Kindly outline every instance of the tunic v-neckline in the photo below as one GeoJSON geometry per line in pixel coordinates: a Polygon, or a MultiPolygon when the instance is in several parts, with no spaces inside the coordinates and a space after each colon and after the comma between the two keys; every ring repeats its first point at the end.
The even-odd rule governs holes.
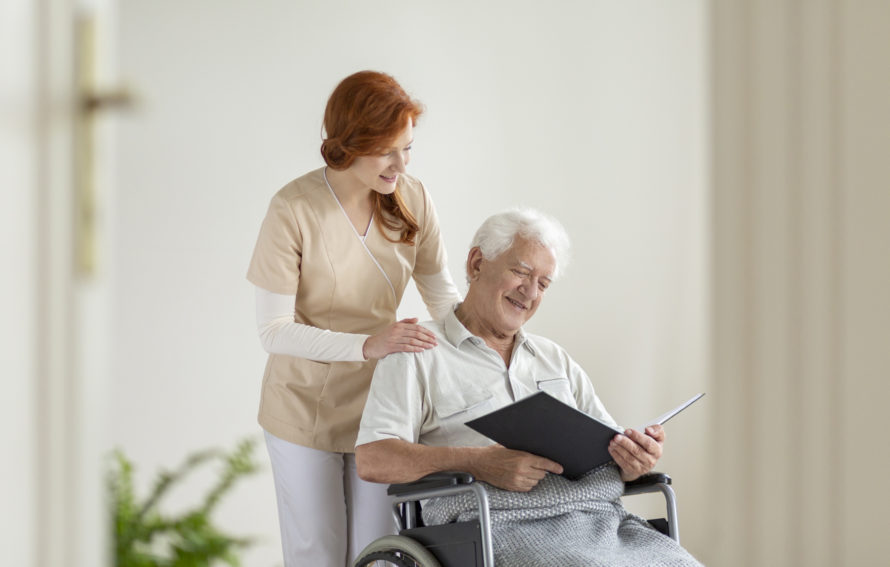
{"type": "Polygon", "coordinates": [[[339,207],[353,231],[362,243],[364,243],[370,233],[374,218],[374,211],[373,209],[367,225],[362,233],[359,232],[336,193],[333,189],[328,180],[326,173],[326,167],[323,171],[323,175],[325,183],[331,194],[333,196],[339,207]]]}
{"type": "Polygon", "coordinates": [[[348,224],[373,263],[374,263],[388,284],[397,303],[398,303],[398,294],[392,281],[386,271],[375,256],[367,244],[366,240],[371,231],[371,227],[373,223],[374,215],[373,210],[364,237],[359,233],[339,199],[328,181],[325,168],[322,172],[325,183],[335,201],[338,205],[348,224]]]}

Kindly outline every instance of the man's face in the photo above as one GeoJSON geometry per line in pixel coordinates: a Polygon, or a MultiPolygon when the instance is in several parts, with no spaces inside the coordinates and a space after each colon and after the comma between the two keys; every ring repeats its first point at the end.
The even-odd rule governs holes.
{"type": "Polygon", "coordinates": [[[551,251],[535,241],[516,236],[513,246],[491,261],[484,259],[478,250],[474,250],[476,256],[471,255],[469,266],[471,279],[470,290],[477,298],[477,314],[485,326],[496,333],[506,336],[514,335],[536,311],[546,290],[550,284],[556,267],[556,260],[551,251]]]}

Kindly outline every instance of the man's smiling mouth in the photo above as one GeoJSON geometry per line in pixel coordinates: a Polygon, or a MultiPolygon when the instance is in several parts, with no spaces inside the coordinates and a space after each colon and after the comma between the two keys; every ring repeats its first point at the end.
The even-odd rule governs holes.
{"type": "Polygon", "coordinates": [[[512,299],[508,297],[506,299],[512,304],[516,307],[521,310],[527,310],[528,308],[523,304],[512,299]]]}

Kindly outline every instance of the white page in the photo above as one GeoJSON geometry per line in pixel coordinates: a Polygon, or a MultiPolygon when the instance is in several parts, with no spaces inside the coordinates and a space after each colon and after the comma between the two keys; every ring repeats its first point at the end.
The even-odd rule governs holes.
{"type": "Polygon", "coordinates": [[[704,393],[699,393],[671,410],[640,427],[637,431],[645,432],[645,427],[657,424],[662,425],[667,421],[682,411],[705,395],[704,393]]]}

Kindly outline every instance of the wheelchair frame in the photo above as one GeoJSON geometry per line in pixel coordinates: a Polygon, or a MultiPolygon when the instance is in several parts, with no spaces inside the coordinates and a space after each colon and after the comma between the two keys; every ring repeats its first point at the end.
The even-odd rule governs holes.
{"type": "MultiPolygon", "coordinates": [[[[393,513],[401,535],[382,538],[392,553],[427,554],[428,559],[414,563],[423,567],[439,564],[443,567],[463,567],[471,565],[494,567],[494,560],[488,496],[483,484],[475,482],[473,475],[461,472],[443,472],[430,475],[410,483],[390,485],[387,493],[393,497],[393,513]],[[423,526],[420,516],[420,500],[454,495],[471,491],[476,499],[479,512],[478,520],[434,526],[423,526]],[[417,543],[428,547],[418,549],[417,543]],[[399,543],[407,544],[405,550],[399,543]],[[399,538],[411,538],[412,541],[399,538]]],[[[679,543],[679,529],[675,494],[671,486],[671,478],[663,473],[650,473],[634,481],[625,484],[624,496],[661,492],[665,499],[666,507],[666,519],[648,520],[654,528],[664,533],[679,543]]],[[[376,541],[358,556],[354,564],[358,567],[368,564],[362,560],[370,556],[376,541]]]]}

